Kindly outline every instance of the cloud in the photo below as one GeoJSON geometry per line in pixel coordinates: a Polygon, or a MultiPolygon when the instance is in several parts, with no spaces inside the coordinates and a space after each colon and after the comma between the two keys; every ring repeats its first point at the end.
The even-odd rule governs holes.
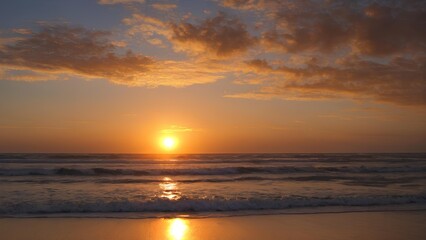
{"type": "Polygon", "coordinates": [[[167,41],[167,38],[171,35],[171,31],[169,25],[165,22],[157,18],[138,13],[139,14],[133,14],[129,17],[122,20],[125,25],[130,26],[126,33],[133,38],[137,38],[137,37],[141,38],[151,45],[157,46],[162,48],[166,47],[165,41],[167,41]]]}
{"type": "Polygon", "coordinates": [[[44,25],[39,32],[24,28],[16,28],[7,34],[8,38],[0,38],[0,78],[23,81],[55,80],[78,76],[90,79],[95,78],[107,79],[112,82],[132,86],[172,86],[179,87],[214,82],[227,76],[233,78],[233,82],[244,89],[259,88],[255,91],[231,94],[227,97],[241,97],[255,99],[319,100],[340,98],[365,99],[407,105],[425,105],[425,83],[426,33],[423,29],[426,24],[426,2],[418,0],[401,1],[287,0],[216,0],[229,13],[222,13],[199,20],[196,13],[187,12],[177,21],[178,15],[155,11],[151,8],[163,11],[175,9],[177,5],[148,1],[126,0],[98,0],[100,4],[147,2],[149,11],[137,11],[133,8],[133,14],[123,19],[127,35],[126,41],[110,41],[109,33],[64,25],[44,25]],[[148,52],[159,52],[158,58],[179,60],[162,60],[131,51],[126,52],[126,48],[135,46],[141,44],[141,49],[146,49],[144,44],[154,49],[148,52]],[[176,54],[172,51],[186,53],[188,55],[176,54]],[[239,19],[252,22],[248,25],[239,19]]]}
{"type": "Polygon", "coordinates": [[[37,72],[29,70],[16,70],[8,68],[9,69],[5,69],[2,67],[0,67],[0,79],[4,79],[18,81],[25,81],[30,82],[41,81],[56,80],[63,79],[61,80],[67,79],[67,76],[51,73],[37,72]]]}
{"type": "Polygon", "coordinates": [[[187,132],[191,132],[195,130],[193,129],[188,127],[176,125],[172,125],[167,128],[161,130],[161,133],[166,134],[178,133],[187,132]]]}
{"type": "Polygon", "coordinates": [[[249,78],[245,77],[246,78],[238,78],[232,82],[235,84],[246,85],[257,85],[262,84],[262,83],[267,80],[257,77],[253,78],[249,78]]]}
{"type": "Polygon", "coordinates": [[[129,52],[123,55],[119,55],[114,52],[115,46],[106,39],[108,33],[100,31],[95,31],[89,30],[79,27],[72,27],[65,25],[54,25],[52,26],[44,26],[40,32],[32,34],[27,38],[17,41],[13,44],[5,46],[0,52],[0,65],[14,69],[29,70],[51,73],[68,73],[93,78],[107,78],[114,82],[123,83],[131,83],[150,69],[154,62],[151,58],[129,52]]]}
{"type": "Polygon", "coordinates": [[[137,3],[145,3],[145,0],[98,0],[98,3],[104,5],[120,4],[137,3]]]}
{"type": "Polygon", "coordinates": [[[253,9],[254,6],[256,6],[258,1],[254,0],[222,0],[221,3],[222,6],[239,9],[253,9]]]}
{"type": "Polygon", "coordinates": [[[180,87],[194,84],[212,82],[223,77],[224,73],[215,69],[209,69],[202,63],[171,61],[157,61],[152,58],[128,51],[123,54],[116,53],[116,43],[108,41],[108,32],[89,30],[79,27],[74,27],[66,25],[52,25],[43,27],[40,32],[33,33],[26,38],[21,38],[0,48],[0,66],[3,70],[2,79],[29,81],[41,80],[45,77],[52,80],[58,79],[58,75],[74,75],[87,78],[103,78],[115,83],[133,86],[148,86],[153,87],[163,85],[180,87]]]}
{"type": "Polygon", "coordinates": [[[175,4],[157,3],[150,5],[155,9],[162,11],[169,11],[174,9],[177,8],[177,5],[175,4]]]}
{"type": "Polygon", "coordinates": [[[243,10],[257,11],[264,16],[263,20],[268,22],[269,29],[262,32],[262,42],[264,47],[271,51],[281,50],[290,53],[297,53],[307,51],[327,53],[344,49],[359,53],[375,56],[398,54],[402,52],[413,53],[426,50],[426,34],[423,29],[426,23],[426,3],[420,0],[400,1],[378,1],[368,0],[364,1],[328,0],[308,0],[304,1],[296,0],[281,1],[275,0],[222,0],[221,5],[226,7],[243,10]]]}
{"type": "Polygon", "coordinates": [[[340,98],[365,99],[373,99],[378,101],[394,103],[404,105],[426,105],[426,67],[426,57],[422,57],[411,59],[396,57],[386,63],[375,62],[357,57],[348,57],[339,61],[334,65],[323,66],[319,64],[317,60],[307,62],[305,67],[295,68],[288,67],[284,65],[280,66],[273,66],[264,60],[255,59],[247,62],[247,67],[261,75],[267,75],[270,81],[269,84],[262,87],[257,91],[252,92],[228,95],[228,97],[250,98],[257,99],[265,99],[278,98],[292,100],[319,100],[340,98]]]}
{"type": "Polygon", "coordinates": [[[0,37],[0,50],[6,47],[7,45],[15,42],[22,39],[21,37],[0,37]]]}
{"type": "Polygon", "coordinates": [[[142,23],[149,24],[159,27],[163,27],[167,24],[166,23],[159,19],[146,15],[140,13],[136,13],[131,15],[131,17],[123,19],[122,22],[127,25],[138,25],[142,23]]]}
{"type": "Polygon", "coordinates": [[[273,69],[267,61],[263,59],[255,59],[247,61],[246,62],[247,66],[252,70],[254,71],[258,71],[262,72],[265,71],[269,71],[273,69]]]}
{"type": "Polygon", "coordinates": [[[294,6],[282,8],[274,13],[275,27],[263,33],[263,42],[267,48],[280,49],[287,52],[295,53],[303,51],[317,51],[327,53],[337,50],[349,48],[356,52],[369,55],[380,56],[407,52],[412,53],[426,50],[426,34],[423,29],[426,22],[426,7],[414,8],[406,4],[394,4],[385,1],[381,2],[365,1],[361,2],[339,1],[325,1],[321,4],[313,1],[297,1],[294,6]]]}
{"type": "Polygon", "coordinates": [[[196,62],[187,60],[189,61],[164,61],[158,62],[157,66],[150,71],[145,77],[143,81],[143,85],[148,86],[154,87],[162,85],[165,86],[184,87],[196,84],[202,84],[211,83],[221,79],[228,73],[228,69],[224,68],[221,66],[216,67],[207,62],[196,62]]]}
{"type": "Polygon", "coordinates": [[[251,36],[245,25],[236,18],[232,18],[223,13],[220,13],[215,17],[207,19],[198,24],[184,23],[172,24],[172,30],[173,34],[170,40],[174,43],[175,47],[178,51],[184,51],[196,54],[207,53],[215,57],[227,57],[244,53],[251,47],[256,44],[256,38],[251,36]]]}
{"type": "Polygon", "coordinates": [[[250,84],[252,79],[261,84],[258,90],[226,95],[232,97],[265,100],[275,98],[290,100],[322,100],[344,98],[359,100],[365,99],[404,105],[426,105],[426,67],[426,33],[423,29],[426,24],[426,3],[420,0],[400,1],[378,1],[308,0],[304,1],[294,0],[283,1],[269,0],[222,0],[220,5],[238,10],[255,12],[259,23],[263,27],[258,29],[263,53],[273,53],[272,57],[267,55],[265,59],[260,58],[248,61],[242,71],[248,75],[247,80],[239,79],[238,84],[250,84]]]}
{"type": "Polygon", "coordinates": [[[353,22],[352,26],[355,30],[353,38],[353,45],[356,49],[359,52],[371,55],[378,55],[399,54],[404,52],[413,53],[420,51],[426,51],[426,32],[423,30],[426,23],[426,6],[419,8],[392,6],[381,5],[377,3],[373,3],[363,9],[363,15],[353,22]]]}
{"type": "Polygon", "coordinates": [[[165,47],[164,43],[161,39],[155,38],[150,38],[146,40],[148,41],[146,42],[148,42],[153,45],[160,46],[158,47],[163,47],[163,48],[165,47]]]}
{"type": "Polygon", "coordinates": [[[280,6],[282,6],[286,4],[284,1],[280,0],[221,0],[220,2],[222,6],[241,10],[265,10],[266,8],[275,9],[280,6]]]}
{"type": "Polygon", "coordinates": [[[22,28],[19,28],[11,30],[16,33],[23,34],[23,35],[30,34],[32,33],[31,29],[22,28]]]}
{"type": "Polygon", "coordinates": [[[127,42],[123,41],[112,41],[111,43],[113,46],[123,48],[127,46],[127,42]]]}
{"type": "MultiPolygon", "coordinates": [[[[127,33],[133,37],[139,36],[149,44],[163,48],[173,45],[174,50],[178,52],[183,51],[188,53],[193,56],[198,55],[208,58],[224,58],[243,54],[257,43],[257,39],[251,36],[243,23],[238,20],[223,13],[219,13],[216,17],[208,18],[201,22],[197,23],[181,22],[177,23],[140,13],[136,13],[122,20],[125,25],[129,26],[127,33]]],[[[190,21],[190,19],[184,19],[184,21],[190,21]]]]}

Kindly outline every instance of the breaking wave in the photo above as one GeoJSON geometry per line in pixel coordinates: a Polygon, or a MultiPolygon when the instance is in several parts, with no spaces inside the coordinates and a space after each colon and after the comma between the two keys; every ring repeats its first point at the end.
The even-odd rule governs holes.
{"type": "Polygon", "coordinates": [[[142,170],[113,168],[90,168],[86,169],[74,168],[66,168],[44,169],[33,168],[11,169],[0,169],[0,176],[10,176],[45,175],[84,176],[120,175],[123,176],[149,176],[170,175],[174,176],[187,175],[224,175],[247,174],[259,173],[272,174],[301,173],[356,173],[417,173],[426,172],[426,167],[422,166],[381,167],[367,167],[363,166],[357,167],[349,167],[346,166],[342,167],[238,167],[198,168],[192,169],[188,168],[180,169],[146,169],[142,170]]]}
{"type": "Polygon", "coordinates": [[[158,198],[144,201],[131,200],[109,201],[96,200],[92,202],[76,201],[52,201],[41,203],[28,202],[24,203],[6,203],[0,206],[0,215],[33,214],[77,213],[113,213],[132,212],[136,213],[153,212],[223,212],[261,210],[278,210],[296,208],[327,207],[342,206],[377,206],[407,204],[426,204],[426,195],[413,195],[411,196],[382,196],[319,198],[297,197],[284,197],[272,199],[251,198],[249,199],[225,199],[221,198],[199,199],[182,198],[178,200],[170,200],[162,198],[158,198]]]}

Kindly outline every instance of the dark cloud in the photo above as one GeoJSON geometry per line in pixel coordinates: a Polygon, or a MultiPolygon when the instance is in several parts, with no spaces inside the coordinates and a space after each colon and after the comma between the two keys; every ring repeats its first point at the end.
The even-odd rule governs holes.
{"type": "Polygon", "coordinates": [[[255,71],[266,72],[264,71],[268,72],[274,69],[270,66],[268,62],[266,60],[262,59],[254,59],[252,60],[246,61],[247,66],[254,70],[255,71]]]}
{"type": "Polygon", "coordinates": [[[222,0],[221,3],[223,6],[232,8],[241,9],[252,9],[252,7],[256,6],[258,1],[254,0],[222,0]]]}
{"type": "Polygon", "coordinates": [[[174,9],[178,7],[177,6],[176,4],[158,3],[155,3],[150,5],[155,9],[162,11],[169,11],[174,9]]]}
{"type": "Polygon", "coordinates": [[[145,0],[98,0],[98,3],[102,5],[106,5],[121,4],[139,3],[145,3],[145,0]]]}
{"type": "Polygon", "coordinates": [[[279,29],[279,28],[269,30],[263,33],[262,40],[266,47],[273,50],[281,50],[292,53],[310,50],[311,51],[318,51],[328,53],[342,46],[342,44],[347,43],[350,39],[350,29],[337,21],[333,16],[326,14],[319,16],[303,16],[307,19],[300,19],[301,16],[291,16],[286,14],[279,17],[278,21],[287,27],[279,29]]]}
{"type": "Polygon", "coordinates": [[[201,62],[181,61],[160,61],[129,51],[122,54],[118,53],[117,45],[124,48],[125,44],[108,40],[109,32],[89,30],[81,27],[74,27],[66,25],[51,25],[42,27],[39,31],[28,35],[24,38],[17,38],[6,42],[0,48],[0,79],[23,81],[33,81],[67,79],[67,75],[75,75],[87,78],[99,78],[106,79],[112,82],[132,86],[145,86],[154,87],[162,85],[178,87],[213,82],[223,77],[227,70],[201,62]]]}
{"type": "Polygon", "coordinates": [[[424,28],[426,24],[426,2],[419,0],[397,1],[374,1],[368,0],[364,1],[328,0],[308,0],[304,1],[296,0],[281,1],[271,0],[223,0],[221,5],[233,8],[259,11],[263,12],[270,21],[268,30],[264,31],[262,41],[266,47],[271,50],[281,49],[286,52],[295,53],[306,51],[316,51],[327,53],[341,49],[351,49],[358,53],[379,56],[404,53],[413,53],[426,50],[426,32],[424,28]]]}
{"type": "Polygon", "coordinates": [[[100,31],[95,31],[89,30],[79,27],[72,27],[65,25],[56,25],[52,26],[44,26],[40,32],[34,33],[28,37],[17,41],[12,44],[6,45],[0,52],[0,65],[14,69],[18,69],[31,70],[43,72],[55,72],[75,74],[95,78],[105,78],[115,82],[121,82],[127,84],[131,84],[136,83],[138,77],[147,72],[154,63],[152,59],[147,57],[135,54],[130,51],[123,55],[119,55],[115,53],[115,46],[106,39],[108,33],[100,31]]]}
{"type": "Polygon", "coordinates": [[[264,60],[257,59],[247,62],[248,67],[260,74],[266,74],[270,76],[272,83],[255,93],[239,95],[242,97],[261,98],[276,97],[287,99],[322,99],[348,97],[355,99],[366,99],[370,98],[381,101],[407,105],[426,105],[426,57],[411,59],[398,57],[394,58],[388,63],[381,63],[365,60],[358,57],[350,57],[339,61],[336,65],[330,66],[323,66],[319,65],[317,59],[307,62],[305,67],[295,68],[288,67],[284,65],[277,66],[273,66],[264,60]]]}
{"type": "MultiPolygon", "coordinates": [[[[235,17],[222,13],[198,22],[191,17],[185,18],[184,22],[170,22],[173,18],[143,15],[139,13],[123,20],[124,25],[131,27],[128,32],[133,39],[143,38],[153,45],[165,48],[173,46],[174,50],[187,52],[202,58],[188,58],[182,61],[155,61],[149,57],[129,51],[122,54],[127,42],[109,41],[108,33],[63,25],[43,26],[40,31],[17,30],[19,38],[0,39],[0,75],[13,80],[39,80],[49,76],[53,79],[60,79],[57,74],[72,74],[92,78],[104,78],[116,83],[131,85],[156,86],[160,85],[179,86],[212,82],[232,72],[239,78],[238,84],[257,84],[261,87],[260,91],[238,96],[261,98],[278,97],[288,99],[322,99],[335,98],[370,99],[408,105],[425,105],[425,83],[426,33],[423,29],[426,24],[426,2],[417,0],[396,1],[290,0],[222,0],[220,5],[242,12],[257,11],[248,18],[256,20],[251,28],[235,17]],[[247,61],[248,52],[267,58],[247,61]],[[21,70],[21,74],[14,74],[14,70],[21,70]],[[258,38],[250,31],[256,31],[258,38]]],[[[133,2],[129,0],[123,1],[109,0],[102,3],[133,2]]]]}
{"type": "Polygon", "coordinates": [[[267,8],[276,9],[278,6],[286,4],[284,1],[280,0],[222,0],[221,3],[222,6],[236,9],[245,10],[264,10],[267,8]]]}
{"type": "Polygon", "coordinates": [[[353,29],[353,44],[359,52],[372,55],[379,55],[398,54],[407,52],[411,53],[426,50],[426,32],[424,29],[426,25],[426,7],[415,8],[399,6],[392,6],[381,5],[377,3],[373,3],[363,9],[363,15],[358,16],[349,27],[353,29]]]}
{"type": "Polygon", "coordinates": [[[257,59],[246,62],[247,70],[269,80],[263,81],[263,85],[259,91],[232,95],[232,97],[241,97],[261,99],[275,98],[294,99],[323,99],[338,98],[369,99],[406,105],[426,105],[426,30],[426,2],[417,0],[397,1],[378,1],[308,0],[304,1],[294,0],[283,1],[267,0],[223,0],[221,5],[241,10],[257,11],[262,17],[263,25],[261,42],[266,52],[282,53],[274,57],[274,61],[257,59]],[[298,63],[292,62],[292,58],[300,58],[298,63]],[[308,62],[300,60],[307,57],[312,57],[308,62]]]}
{"type": "Polygon", "coordinates": [[[219,57],[226,57],[243,53],[245,52],[256,43],[256,38],[252,37],[248,31],[245,25],[236,18],[232,18],[223,13],[219,13],[216,17],[205,20],[199,24],[184,23],[176,24],[172,24],[172,35],[171,40],[175,45],[178,50],[188,51],[194,53],[209,53],[214,56],[219,57]]]}
{"type": "Polygon", "coordinates": [[[264,38],[265,42],[271,46],[277,46],[289,52],[296,52],[308,50],[317,50],[323,52],[327,52],[338,49],[348,47],[360,53],[380,56],[405,52],[414,52],[426,49],[426,33],[423,29],[426,23],[426,13],[425,8],[413,8],[396,4],[380,4],[376,2],[365,5],[361,2],[357,3],[346,1],[329,1],[323,5],[308,1],[302,9],[290,10],[286,9],[276,13],[275,19],[277,24],[287,26],[281,29],[274,29],[265,33],[264,38]]]}

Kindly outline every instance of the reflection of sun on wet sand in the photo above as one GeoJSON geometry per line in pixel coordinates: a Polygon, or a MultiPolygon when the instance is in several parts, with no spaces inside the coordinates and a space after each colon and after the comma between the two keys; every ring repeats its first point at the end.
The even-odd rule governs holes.
{"type": "Polygon", "coordinates": [[[170,240],[183,240],[185,239],[185,235],[188,229],[188,226],[185,220],[179,218],[173,219],[172,219],[169,226],[169,231],[168,229],[170,240]]]}
{"type": "Polygon", "coordinates": [[[132,240],[275,240],[287,239],[308,240],[385,240],[426,240],[426,232],[424,228],[426,221],[426,211],[374,212],[319,214],[297,214],[258,216],[249,216],[217,218],[189,219],[176,218],[172,219],[51,219],[25,219],[21,218],[0,219],[0,238],[7,240],[76,240],[115,240],[119,239],[132,240]],[[21,229],[25,225],[25,232],[21,229]]]}

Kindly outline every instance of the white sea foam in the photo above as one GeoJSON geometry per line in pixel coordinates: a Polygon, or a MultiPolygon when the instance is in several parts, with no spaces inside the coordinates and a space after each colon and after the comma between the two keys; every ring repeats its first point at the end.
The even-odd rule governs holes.
{"type": "Polygon", "coordinates": [[[277,199],[262,199],[258,198],[244,199],[224,199],[220,198],[212,199],[190,199],[184,198],[177,200],[172,200],[160,198],[143,201],[128,200],[114,201],[104,201],[86,202],[81,199],[77,201],[52,201],[40,203],[27,202],[25,203],[3,203],[0,207],[0,215],[37,214],[72,213],[107,213],[130,212],[199,212],[236,211],[265,210],[275,210],[296,208],[342,206],[380,206],[400,204],[426,204],[426,195],[419,195],[417,196],[385,196],[351,197],[319,198],[289,197],[285,197],[277,199]]]}
{"type": "Polygon", "coordinates": [[[426,166],[409,166],[387,167],[368,167],[364,166],[350,167],[345,166],[341,167],[296,167],[292,166],[284,167],[277,166],[279,167],[228,167],[200,168],[158,169],[152,169],[139,170],[127,168],[56,168],[52,169],[40,168],[20,168],[10,169],[0,168],[0,176],[15,176],[38,175],[56,175],[79,176],[112,175],[132,175],[136,176],[153,175],[209,175],[222,175],[245,174],[261,173],[274,174],[299,173],[328,173],[332,172],[341,173],[402,173],[406,172],[411,173],[426,172],[426,166]]]}

